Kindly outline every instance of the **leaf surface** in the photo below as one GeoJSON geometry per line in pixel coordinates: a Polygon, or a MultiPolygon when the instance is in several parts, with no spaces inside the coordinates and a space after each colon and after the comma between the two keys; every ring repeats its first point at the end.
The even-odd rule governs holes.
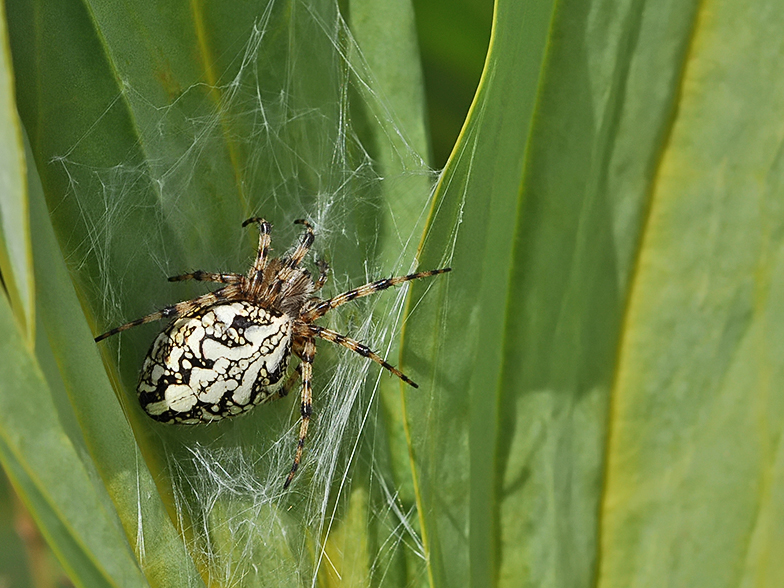
{"type": "Polygon", "coordinates": [[[772,2],[716,9],[703,3],[508,2],[497,1],[490,53],[472,111],[437,189],[432,228],[424,241],[421,259],[426,266],[444,263],[446,240],[454,242],[448,285],[416,285],[406,329],[405,368],[424,384],[425,394],[405,392],[413,461],[431,585],[565,586],[778,585],[782,568],[767,557],[781,543],[774,522],[780,509],[780,405],[774,392],[781,367],[777,315],[781,210],[779,193],[780,119],[779,44],[769,42],[777,25],[772,2]]]}
{"type": "Polygon", "coordinates": [[[7,300],[3,296],[0,302],[0,328],[6,335],[0,342],[0,353],[4,359],[0,366],[0,459],[26,504],[65,567],[81,586],[147,586],[103,488],[95,483],[89,462],[84,463],[59,421],[59,416],[48,385],[34,357],[29,351],[18,326],[13,319],[7,300]]]}
{"type": "Polygon", "coordinates": [[[9,298],[14,315],[23,329],[30,348],[34,345],[35,320],[34,315],[34,285],[26,179],[26,164],[21,130],[14,97],[14,81],[5,15],[0,15],[0,270],[3,288],[9,298]]]}
{"type": "MultiPolygon", "coordinates": [[[[199,583],[194,569],[207,581],[228,583],[241,576],[250,585],[293,582],[313,572],[323,556],[313,547],[349,513],[360,513],[335,488],[340,508],[331,512],[306,485],[320,462],[319,451],[349,453],[362,427],[362,413],[375,399],[373,389],[349,424],[349,436],[320,445],[318,435],[333,436],[332,421],[343,407],[343,390],[329,393],[329,371],[317,376],[319,427],[314,427],[300,485],[285,495],[280,489],[295,448],[291,402],[274,403],[241,420],[199,428],[164,427],[140,412],[135,391],[139,367],[158,326],[139,327],[99,345],[108,378],[98,362],[91,336],[162,307],[204,292],[203,284],[168,284],[165,277],[195,269],[244,272],[258,244],[257,232],[239,227],[248,216],[263,215],[274,224],[273,253],[281,256],[301,231],[290,222],[306,216],[318,227],[315,255],[331,262],[336,283],[329,295],[412,261],[434,177],[423,161],[425,146],[421,85],[411,62],[416,53],[413,24],[399,34],[408,51],[391,60],[372,32],[381,30],[378,11],[367,11],[356,28],[367,33],[359,45],[352,39],[333,2],[165,3],[66,2],[44,7],[35,1],[13,0],[8,3],[19,110],[27,132],[65,268],[56,255],[41,264],[41,301],[48,335],[64,387],[63,403],[73,414],[67,425],[82,436],[151,584],[199,583]],[[78,314],[69,276],[90,329],[78,314]],[[380,56],[379,71],[373,78],[367,63],[380,56]],[[190,559],[179,548],[177,538],[188,547],[190,559]],[[108,391],[111,380],[121,403],[108,391]]],[[[372,552],[356,562],[391,583],[406,573],[400,552],[408,549],[397,539],[393,545],[394,574],[372,552]]],[[[399,518],[381,518],[374,548],[383,549],[399,518]]],[[[375,490],[373,508],[387,508],[391,499],[375,490]]],[[[319,359],[326,368],[339,352],[325,351],[319,359]]],[[[349,323],[368,306],[350,312],[340,325],[349,323]]],[[[396,9],[411,18],[410,6],[403,2],[396,9]]],[[[45,241],[45,214],[36,226],[45,241]]],[[[382,452],[386,477],[391,449],[382,452]]],[[[383,423],[378,430],[379,446],[386,443],[383,423]]],[[[355,360],[351,379],[362,376],[355,360]]],[[[335,463],[347,469],[347,458],[337,457],[335,463]]],[[[359,480],[369,474],[358,465],[359,480]]]]}

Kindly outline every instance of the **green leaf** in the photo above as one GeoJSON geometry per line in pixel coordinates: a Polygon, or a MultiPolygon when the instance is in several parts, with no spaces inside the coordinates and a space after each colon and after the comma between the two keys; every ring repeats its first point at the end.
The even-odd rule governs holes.
{"type": "Polygon", "coordinates": [[[647,3],[517,2],[497,0],[490,54],[468,121],[437,190],[432,227],[423,245],[422,264],[435,266],[444,259],[444,241],[455,242],[448,285],[416,284],[404,343],[405,365],[427,393],[406,392],[407,418],[431,585],[566,586],[720,586],[781,584],[783,568],[769,556],[780,548],[782,404],[777,393],[782,379],[781,266],[781,127],[782,103],[779,43],[770,41],[783,24],[774,3],[647,3]]]}
{"type": "Polygon", "coordinates": [[[784,398],[781,393],[784,376],[784,258],[781,251],[784,238],[784,169],[781,148],[784,132],[776,122],[784,117],[784,76],[780,70],[781,44],[770,37],[784,25],[784,17],[773,2],[731,2],[709,9],[701,5],[696,12],[678,92],[677,110],[659,160],[626,312],[613,394],[606,488],[603,506],[601,585],[658,584],[664,569],[671,585],[710,586],[776,586],[784,581],[784,566],[775,556],[783,547],[780,523],[784,501],[784,464],[780,445],[784,428],[784,398]]]}
{"type": "Polygon", "coordinates": [[[147,586],[102,487],[95,484],[89,462],[85,464],[62,426],[48,385],[35,359],[30,353],[4,297],[0,297],[0,330],[8,336],[0,339],[0,354],[5,359],[0,364],[0,461],[69,574],[81,586],[147,586]]]}
{"type": "Polygon", "coordinates": [[[72,429],[69,433],[85,454],[89,454],[118,515],[127,539],[130,543],[151,586],[168,586],[175,585],[198,586],[202,584],[159,496],[154,480],[140,455],[130,427],[112,389],[74,291],[53,232],[38,178],[31,174],[29,181],[32,204],[32,227],[35,235],[34,252],[39,313],[44,333],[38,355],[45,368],[48,362],[47,376],[58,393],[55,399],[61,406],[61,418],[72,429]]]}
{"type": "Polygon", "coordinates": [[[3,13],[0,18],[0,274],[4,288],[11,302],[11,306],[17,321],[22,325],[30,348],[34,343],[35,322],[34,317],[34,285],[28,213],[27,188],[25,183],[26,165],[21,132],[15,102],[13,77],[5,17],[3,13]]]}
{"type": "MultiPolygon", "coordinates": [[[[168,284],[165,277],[193,269],[245,271],[259,237],[239,224],[250,215],[263,215],[274,224],[273,249],[280,255],[299,233],[290,221],[305,216],[315,221],[318,233],[317,253],[331,261],[338,289],[411,264],[434,178],[422,159],[426,148],[422,99],[410,6],[400,3],[395,14],[408,15],[409,26],[397,36],[408,49],[393,60],[382,49],[397,37],[376,38],[385,17],[377,11],[356,10],[359,44],[352,39],[332,2],[150,5],[146,3],[66,2],[43,6],[33,0],[11,0],[8,4],[19,110],[29,137],[56,240],[50,239],[44,210],[36,212],[36,265],[41,283],[39,301],[53,355],[51,371],[62,380],[61,400],[70,415],[67,423],[89,453],[150,584],[156,585],[198,584],[193,565],[208,582],[228,583],[240,575],[248,585],[285,584],[315,574],[324,557],[319,548],[346,519],[350,529],[362,529],[363,515],[397,504],[377,486],[355,509],[353,499],[373,475],[395,484],[389,460],[405,464],[406,447],[386,440],[385,414],[365,425],[361,417],[375,395],[371,387],[348,423],[348,433],[335,444],[332,421],[346,416],[344,383],[355,393],[362,376],[359,357],[331,384],[328,369],[317,375],[317,414],[303,466],[291,493],[280,493],[296,444],[291,430],[294,399],[261,408],[248,417],[206,428],[165,427],[154,422],[141,412],[135,391],[139,367],[158,326],[140,327],[100,344],[104,367],[97,364],[93,335],[205,290],[197,284],[168,284]],[[362,429],[388,447],[375,453],[380,465],[357,467],[358,491],[326,487],[333,479],[315,471],[323,463],[345,469],[354,455],[352,445],[362,429]],[[77,297],[89,329],[76,309],[77,297]],[[330,502],[315,497],[322,489],[330,502]]],[[[394,535],[400,513],[375,517],[376,534],[355,565],[393,584],[406,573],[402,553],[411,550],[394,535]]],[[[327,369],[336,352],[324,350],[319,362],[327,369]]],[[[344,567],[339,574],[365,577],[344,567]]]]}

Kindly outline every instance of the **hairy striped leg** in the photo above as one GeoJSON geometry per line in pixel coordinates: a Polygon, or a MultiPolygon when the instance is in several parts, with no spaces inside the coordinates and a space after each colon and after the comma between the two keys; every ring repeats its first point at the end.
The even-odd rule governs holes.
{"type": "Polygon", "coordinates": [[[167,281],[172,282],[191,280],[229,284],[234,284],[241,283],[245,278],[241,274],[227,273],[212,273],[199,270],[193,272],[169,277],[167,281]]]}
{"type": "Polygon", "coordinates": [[[292,254],[289,258],[282,258],[283,265],[277,273],[275,277],[271,282],[262,296],[265,300],[272,300],[279,294],[284,284],[288,282],[295,270],[307,254],[315,239],[313,228],[311,224],[305,219],[296,219],[293,224],[301,224],[306,227],[306,231],[302,236],[300,241],[292,254]]]}
{"type": "Polygon", "coordinates": [[[253,265],[248,272],[248,279],[250,283],[249,287],[252,292],[260,287],[263,276],[264,270],[267,264],[271,239],[270,235],[271,229],[270,224],[262,218],[258,217],[252,217],[242,223],[242,227],[245,227],[252,223],[258,223],[260,235],[258,249],[256,258],[253,265]]]}
{"type": "Polygon", "coordinates": [[[296,219],[293,224],[301,224],[306,227],[306,231],[303,235],[299,244],[289,259],[288,268],[292,269],[300,264],[307,254],[315,239],[314,231],[312,226],[306,219],[296,219]]]}
{"type": "Polygon", "coordinates": [[[288,488],[297,471],[301,460],[309,423],[312,412],[312,365],[316,350],[315,342],[313,338],[305,338],[301,355],[300,374],[302,379],[301,410],[301,422],[298,442],[293,464],[284,484],[284,489],[288,488]]]}
{"type": "Polygon", "coordinates": [[[300,363],[295,369],[288,377],[280,391],[278,392],[278,396],[282,398],[288,395],[301,377],[302,368],[300,363]]]}
{"type": "Polygon", "coordinates": [[[232,284],[213,292],[208,293],[191,300],[180,302],[110,330],[95,338],[96,343],[111,336],[134,327],[159,320],[177,318],[218,303],[240,299],[242,296],[240,286],[232,284]]]}
{"type": "Polygon", "coordinates": [[[316,264],[319,270],[319,275],[318,279],[314,283],[314,292],[319,291],[326,283],[328,279],[329,266],[326,261],[322,260],[318,260],[316,264]]]}
{"type": "Polygon", "coordinates": [[[380,356],[374,352],[367,346],[357,341],[332,330],[316,325],[305,325],[304,330],[311,336],[320,338],[342,346],[356,353],[375,362],[414,388],[418,388],[418,385],[399,370],[387,362],[380,356]]]}
{"type": "MultiPolygon", "coordinates": [[[[278,394],[280,398],[282,398],[288,395],[302,375],[302,364],[300,363],[288,377],[278,394]]],[[[302,338],[294,337],[292,344],[292,353],[301,360],[304,347],[304,341],[302,338]]]]}
{"type": "Polygon", "coordinates": [[[433,276],[451,271],[451,268],[440,269],[414,273],[409,275],[378,280],[341,294],[333,298],[317,302],[314,306],[309,307],[305,312],[301,313],[300,317],[304,322],[309,323],[321,317],[331,310],[339,306],[357,298],[365,297],[399,284],[414,280],[433,276]]]}

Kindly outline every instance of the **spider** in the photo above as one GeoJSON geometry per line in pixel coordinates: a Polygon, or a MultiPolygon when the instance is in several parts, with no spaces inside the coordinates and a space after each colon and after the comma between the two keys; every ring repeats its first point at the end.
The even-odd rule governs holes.
{"type": "Polygon", "coordinates": [[[260,230],[258,253],[246,276],[232,273],[211,273],[200,270],[168,278],[170,282],[192,280],[225,284],[217,290],[170,306],[110,330],[95,338],[96,342],[136,326],[163,319],[174,319],[155,339],[143,363],[137,390],[141,406],[150,417],[164,423],[196,424],[214,421],[244,413],[258,404],[286,396],[301,377],[300,430],[293,464],[285,480],[284,489],[288,488],[299,466],[312,412],[312,366],[316,350],[315,339],[319,338],[344,347],[375,362],[416,389],[417,384],[362,343],[336,332],[312,323],[328,312],[354,299],[370,295],[402,283],[451,271],[445,268],[374,281],[329,299],[322,299],[315,295],[327,282],[328,266],[322,261],[317,262],[320,276],[313,282],[310,272],[300,266],[314,241],[313,226],[303,218],[295,221],[306,229],[292,255],[269,259],[271,225],[263,219],[254,217],[242,223],[243,228],[255,222],[260,230]],[[300,360],[297,368],[286,378],[292,353],[300,360]]]}

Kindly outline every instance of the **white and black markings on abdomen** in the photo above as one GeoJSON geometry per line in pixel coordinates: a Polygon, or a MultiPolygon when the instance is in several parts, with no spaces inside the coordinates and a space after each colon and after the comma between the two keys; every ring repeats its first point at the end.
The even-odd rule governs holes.
{"type": "Polygon", "coordinates": [[[263,309],[247,302],[241,301],[216,305],[177,320],[157,336],[143,364],[138,389],[141,406],[153,418],[161,422],[193,424],[222,419],[246,412],[256,405],[272,398],[283,386],[291,352],[292,321],[282,313],[263,309]]]}

